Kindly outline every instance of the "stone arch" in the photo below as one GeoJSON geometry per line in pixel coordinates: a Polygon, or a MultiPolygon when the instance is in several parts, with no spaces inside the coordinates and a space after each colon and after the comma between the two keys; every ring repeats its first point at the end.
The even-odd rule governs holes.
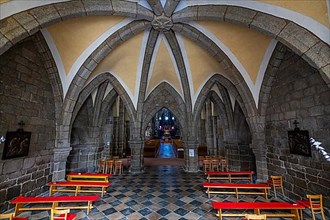
{"type": "Polygon", "coordinates": [[[285,51],[287,50],[285,46],[283,44],[279,43],[275,48],[272,56],[270,60],[264,76],[264,77],[260,90],[259,108],[258,108],[260,116],[264,116],[268,103],[270,92],[273,82],[275,76],[284,57],[285,51]]]}
{"type": "Polygon", "coordinates": [[[227,22],[239,24],[256,30],[278,40],[296,53],[309,63],[310,65],[319,70],[322,77],[328,86],[330,86],[330,70],[329,66],[330,60],[329,55],[330,49],[329,45],[321,40],[310,31],[289,20],[258,11],[253,10],[242,7],[226,5],[205,5],[201,6],[190,6],[176,13],[172,17],[174,22],[180,23],[195,20],[219,20],[227,22]],[[212,11],[217,11],[220,13],[209,13],[212,6],[212,11]]]}
{"type": "MultiPolygon", "coordinates": [[[[233,97],[241,104],[242,108],[242,110],[246,113],[245,105],[243,105],[242,101],[243,101],[239,93],[236,88],[228,79],[223,76],[219,74],[215,74],[209,79],[201,91],[196,101],[195,107],[194,110],[194,122],[197,123],[202,109],[208,94],[209,94],[212,89],[214,85],[220,85],[230,92],[233,97]]],[[[197,128],[199,124],[194,124],[194,127],[197,128]]],[[[232,122],[228,121],[230,127],[232,122]]]]}
{"type": "Polygon", "coordinates": [[[152,21],[154,15],[151,11],[141,6],[136,2],[126,2],[114,0],[107,1],[99,1],[97,5],[92,1],[70,1],[46,5],[35,8],[18,13],[6,18],[2,21],[5,25],[1,26],[0,31],[2,34],[0,37],[1,44],[0,49],[0,55],[2,54],[12,46],[25,38],[34,34],[43,28],[45,28],[50,25],[73,18],[85,16],[102,15],[116,15],[125,16],[137,19],[152,21]]]}
{"type": "MultiPolygon", "coordinates": [[[[226,84],[228,84],[227,89],[231,86],[236,87],[232,91],[235,98],[239,98],[240,102],[241,102],[242,106],[244,105],[243,111],[248,115],[257,115],[257,111],[254,99],[253,98],[251,92],[241,74],[236,68],[231,61],[221,49],[210,39],[201,32],[195,28],[187,24],[178,24],[174,25],[174,29],[186,37],[190,39],[195,42],[210,53],[224,68],[229,72],[225,74],[221,74],[223,78],[226,78],[226,84]]],[[[198,99],[198,97],[194,106],[200,104],[198,99]]],[[[193,111],[195,116],[196,106],[193,111]]],[[[207,85],[204,85],[203,91],[205,92],[204,88],[207,85]]],[[[199,95],[199,97],[202,97],[201,92],[199,95]]],[[[250,126],[253,128],[257,126],[250,126]]],[[[253,121],[250,122],[253,123],[253,121]]]]}
{"type": "Polygon", "coordinates": [[[168,109],[175,115],[178,120],[181,127],[179,128],[185,127],[186,122],[185,105],[180,95],[176,92],[174,88],[167,83],[163,82],[157,86],[151,93],[145,101],[145,104],[142,113],[142,124],[140,132],[142,136],[144,131],[147,126],[147,124],[152,118],[160,109],[164,107],[168,109]]]}

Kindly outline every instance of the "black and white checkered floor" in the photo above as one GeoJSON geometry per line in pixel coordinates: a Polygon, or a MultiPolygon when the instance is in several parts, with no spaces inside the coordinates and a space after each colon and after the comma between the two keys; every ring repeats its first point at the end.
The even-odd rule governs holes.
{"type": "MultiPolygon", "coordinates": [[[[72,210],[77,216],[77,220],[85,220],[89,219],[96,220],[105,220],[109,219],[118,220],[183,220],[187,219],[192,220],[217,220],[216,212],[212,207],[211,200],[224,201],[236,201],[235,196],[215,195],[209,200],[201,184],[206,180],[204,172],[194,173],[188,173],[184,172],[181,166],[164,166],[155,166],[145,167],[145,171],[143,174],[133,175],[126,173],[122,175],[116,175],[111,177],[111,184],[106,195],[96,202],[95,201],[94,207],[87,217],[86,211],[78,210],[72,210]]],[[[19,215],[34,220],[49,220],[49,211],[33,211],[31,212],[25,212],[19,215]]],[[[239,200],[246,201],[266,201],[262,196],[245,196],[241,195],[239,200]]],[[[238,218],[223,218],[227,220],[240,219],[238,218]]],[[[307,215],[305,219],[311,219],[307,215]]],[[[271,200],[275,201],[270,194],[271,200]]]]}

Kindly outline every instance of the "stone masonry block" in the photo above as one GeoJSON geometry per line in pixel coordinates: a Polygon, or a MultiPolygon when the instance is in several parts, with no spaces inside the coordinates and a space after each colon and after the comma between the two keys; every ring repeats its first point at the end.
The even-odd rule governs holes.
{"type": "Polygon", "coordinates": [[[23,161],[24,160],[7,160],[9,161],[5,161],[4,164],[3,170],[3,174],[7,174],[15,172],[15,171],[20,170],[22,169],[23,161]]]}
{"type": "Polygon", "coordinates": [[[261,13],[257,13],[257,14],[254,18],[250,26],[253,28],[258,30],[267,35],[269,35],[275,38],[285,26],[286,25],[286,21],[283,19],[278,18],[273,16],[261,13]]]}
{"type": "Polygon", "coordinates": [[[169,17],[172,15],[175,9],[179,3],[181,1],[177,0],[172,0],[170,1],[166,1],[166,3],[164,9],[165,15],[169,17]]]}
{"type": "Polygon", "coordinates": [[[0,33],[0,55],[1,55],[6,51],[13,45],[4,35],[0,33]]]}
{"type": "Polygon", "coordinates": [[[92,72],[96,67],[96,66],[99,64],[94,61],[96,60],[94,60],[90,57],[84,62],[84,67],[90,71],[92,72]]]}
{"type": "Polygon", "coordinates": [[[143,7],[139,5],[137,7],[137,15],[138,17],[137,18],[142,19],[149,20],[147,21],[152,21],[154,17],[154,14],[149,10],[144,7],[143,7]]]}
{"type": "Polygon", "coordinates": [[[19,42],[21,40],[29,36],[28,32],[14,19],[12,17],[6,18],[8,19],[3,20],[0,28],[0,32],[9,40],[13,43],[19,42]]]}
{"type": "Polygon", "coordinates": [[[133,33],[132,33],[131,29],[130,29],[126,27],[127,28],[120,29],[119,32],[120,38],[124,41],[128,40],[131,36],[132,38],[133,33]]]}
{"type": "Polygon", "coordinates": [[[237,23],[242,24],[242,22],[245,26],[249,26],[253,19],[256,14],[256,12],[252,10],[244,8],[236,7],[232,6],[228,6],[228,8],[225,14],[224,19],[226,21],[233,23],[237,23]]]}
{"type": "Polygon", "coordinates": [[[109,15],[113,14],[113,9],[110,0],[101,0],[103,1],[95,0],[83,0],[82,2],[84,5],[87,15],[109,15]]]}
{"type": "Polygon", "coordinates": [[[197,15],[198,16],[197,19],[200,20],[218,20],[223,21],[224,19],[225,12],[227,8],[227,6],[226,6],[207,5],[203,6],[199,6],[198,8],[197,15]]]}
{"type": "Polygon", "coordinates": [[[63,20],[82,16],[86,16],[86,12],[83,3],[80,1],[68,1],[70,2],[66,2],[55,4],[54,5],[54,6],[58,11],[63,20]]]}
{"type": "Polygon", "coordinates": [[[289,22],[279,34],[277,37],[277,39],[286,45],[293,50],[296,54],[301,55],[311,48],[314,45],[319,41],[318,38],[306,30],[297,25],[292,22],[289,22]]]}
{"type": "Polygon", "coordinates": [[[197,20],[198,14],[198,7],[194,6],[195,7],[189,7],[182,10],[174,14],[173,15],[172,17],[173,23],[178,22],[183,22],[193,20],[197,20]]]}
{"type": "Polygon", "coordinates": [[[148,21],[148,23],[143,21],[135,21],[137,22],[133,22],[129,24],[129,26],[131,30],[134,34],[137,34],[144,30],[148,29],[152,26],[151,25],[148,21]]]}
{"type": "MultiPolygon", "coordinates": [[[[330,86],[330,64],[326,66],[321,69],[320,70],[321,75],[323,79],[328,86],[329,88],[330,86]]],[[[1,50],[0,52],[1,54],[1,50]]]]}
{"type": "Polygon", "coordinates": [[[115,48],[123,42],[121,38],[120,37],[118,32],[115,33],[109,37],[106,41],[110,48],[113,49],[115,48]]]}
{"type": "Polygon", "coordinates": [[[7,193],[6,200],[8,200],[8,201],[13,199],[14,198],[20,195],[21,191],[21,187],[20,185],[16,185],[16,186],[11,187],[7,189],[7,193]]]}
{"type": "Polygon", "coordinates": [[[40,25],[44,28],[52,24],[58,23],[58,22],[62,21],[61,17],[54,6],[52,5],[48,5],[46,6],[40,7],[30,10],[29,13],[34,16],[40,25]]]}
{"type": "Polygon", "coordinates": [[[99,63],[109,54],[111,50],[109,46],[105,43],[105,42],[101,44],[92,55],[93,56],[93,60],[97,63],[99,63]]]}
{"type": "Polygon", "coordinates": [[[312,66],[318,69],[320,69],[325,66],[328,66],[330,63],[330,46],[325,43],[321,41],[320,42],[316,44],[307,51],[302,57],[312,66]]]}
{"type": "Polygon", "coordinates": [[[183,32],[182,32],[184,35],[192,40],[193,40],[197,42],[199,37],[199,32],[195,30],[195,29],[190,26],[186,25],[184,25],[183,30],[183,32]]]}
{"type": "Polygon", "coordinates": [[[176,32],[177,33],[178,33],[182,32],[184,25],[180,23],[178,24],[174,24],[172,28],[172,30],[176,32]]]}
{"type": "Polygon", "coordinates": [[[31,158],[33,157],[29,158],[25,158],[23,162],[23,169],[25,169],[32,168],[35,164],[35,158],[31,158]]]}
{"type": "Polygon", "coordinates": [[[22,25],[23,28],[28,31],[29,35],[32,35],[38,31],[40,27],[38,23],[34,17],[28,13],[26,12],[23,12],[13,15],[13,18],[22,25]]]}
{"type": "Polygon", "coordinates": [[[135,18],[137,14],[137,3],[129,2],[120,1],[116,0],[112,0],[112,6],[114,11],[114,15],[120,15],[127,16],[135,18]]]}

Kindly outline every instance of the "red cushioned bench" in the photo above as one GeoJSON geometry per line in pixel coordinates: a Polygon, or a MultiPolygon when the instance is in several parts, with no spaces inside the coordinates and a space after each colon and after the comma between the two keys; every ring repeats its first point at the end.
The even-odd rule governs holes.
{"type": "Polygon", "coordinates": [[[112,175],[112,174],[94,173],[71,173],[67,174],[67,180],[69,181],[90,182],[94,182],[98,181],[103,182],[109,182],[109,177],[113,176],[112,175]]]}
{"type": "Polygon", "coordinates": [[[268,199],[267,194],[268,196],[268,191],[271,187],[266,184],[246,184],[226,183],[216,183],[204,182],[202,187],[207,188],[206,193],[208,194],[208,198],[210,198],[210,194],[235,194],[238,201],[238,196],[239,194],[252,195],[264,195],[266,199],[268,199]],[[235,191],[221,191],[221,189],[232,189],[235,191]],[[255,190],[259,190],[260,191],[257,191],[255,190]],[[254,190],[254,191],[250,191],[253,190],[254,190]]]}
{"type": "Polygon", "coordinates": [[[51,210],[52,208],[61,209],[87,209],[87,214],[89,214],[90,210],[93,208],[92,203],[99,199],[99,195],[93,195],[91,196],[58,196],[36,197],[30,197],[20,196],[11,201],[11,204],[15,204],[15,208],[14,217],[23,211],[44,210],[51,210]],[[58,205],[61,203],[87,203],[87,205],[79,204],[68,205],[62,206],[58,205]],[[30,207],[25,207],[23,206],[27,204],[39,204],[37,205],[33,205],[30,207]]]}
{"type": "Polygon", "coordinates": [[[303,208],[305,207],[299,204],[294,204],[286,202],[218,202],[212,201],[213,208],[219,211],[218,212],[217,216],[222,220],[222,217],[241,217],[246,215],[248,213],[227,213],[229,212],[223,213],[224,210],[253,210],[255,214],[265,214],[269,218],[292,218],[296,220],[300,220],[299,210],[305,209],[303,208]],[[260,213],[265,210],[274,210],[279,211],[276,213],[260,213]],[[278,213],[283,210],[291,211],[289,212],[291,213],[285,212],[278,213]]]}
{"type": "Polygon", "coordinates": [[[50,186],[50,190],[49,194],[50,196],[54,194],[56,192],[74,192],[77,197],[78,193],[85,192],[102,193],[101,194],[102,197],[105,193],[108,186],[109,188],[110,183],[108,182],[78,182],[72,181],[74,182],[52,182],[48,183],[48,186],[50,186]],[[96,190],[95,188],[101,188],[100,190],[96,190]],[[84,189],[81,188],[84,187],[84,189]]]}
{"type": "Polygon", "coordinates": [[[212,180],[225,180],[230,182],[233,180],[249,180],[251,184],[252,182],[252,176],[254,173],[254,171],[237,171],[219,172],[213,172],[209,171],[204,174],[207,175],[207,179],[209,183],[212,180]]]}

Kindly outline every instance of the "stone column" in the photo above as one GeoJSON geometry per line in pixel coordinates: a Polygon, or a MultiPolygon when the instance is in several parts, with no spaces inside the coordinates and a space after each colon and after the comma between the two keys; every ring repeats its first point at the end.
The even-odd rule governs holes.
{"type": "Polygon", "coordinates": [[[220,152],[218,151],[217,136],[216,130],[217,128],[217,116],[212,116],[212,130],[213,146],[213,155],[220,155],[220,152]]]}
{"type": "Polygon", "coordinates": [[[143,145],[145,143],[141,140],[130,140],[129,143],[131,150],[131,163],[129,171],[133,174],[140,173],[144,172],[143,171],[143,145]]]}
{"type": "Polygon", "coordinates": [[[225,146],[226,157],[228,161],[229,169],[232,171],[239,171],[241,170],[240,161],[240,157],[239,146],[236,144],[230,143],[226,143],[225,146]]]}
{"type": "MultiPolygon", "coordinates": [[[[68,148],[55,148],[53,149],[54,159],[53,176],[52,181],[57,181],[64,180],[66,176],[66,166],[67,158],[69,155],[72,148],[71,147],[66,147],[68,148]]],[[[69,146],[69,144],[67,145],[69,146]]]]}
{"type": "Polygon", "coordinates": [[[266,156],[266,150],[264,145],[259,144],[251,144],[250,146],[252,149],[255,156],[256,162],[256,166],[257,178],[256,182],[266,182],[268,179],[268,172],[266,156]]]}
{"type": "Polygon", "coordinates": [[[206,143],[209,156],[210,155],[214,155],[215,151],[214,153],[213,136],[213,131],[212,116],[212,112],[211,101],[209,100],[207,100],[205,105],[206,105],[205,127],[206,133],[206,143]]]}
{"type": "Polygon", "coordinates": [[[188,172],[197,172],[199,171],[198,156],[198,151],[197,149],[199,144],[197,140],[190,140],[188,141],[183,141],[184,150],[185,166],[185,171],[188,172]],[[190,155],[189,152],[192,151],[193,155],[190,155]]]}
{"type": "Polygon", "coordinates": [[[120,99],[119,107],[118,128],[118,151],[117,155],[120,156],[124,155],[123,154],[123,151],[125,139],[125,108],[123,103],[120,99]]]}

